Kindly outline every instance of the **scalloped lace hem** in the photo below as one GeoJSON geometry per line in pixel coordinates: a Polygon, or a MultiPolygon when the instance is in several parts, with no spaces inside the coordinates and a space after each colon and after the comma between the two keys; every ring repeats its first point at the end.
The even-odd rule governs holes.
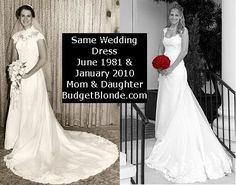
{"type": "Polygon", "coordinates": [[[160,171],[167,180],[176,183],[187,183],[204,182],[210,179],[218,179],[228,175],[228,174],[232,173],[231,169],[232,165],[231,161],[222,164],[222,165],[215,168],[214,169],[216,170],[211,170],[213,169],[213,165],[210,167],[204,167],[204,169],[200,170],[196,170],[194,167],[194,166],[186,168],[187,170],[183,171],[182,175],[176,173],[176,171],[180,170],[182,170],[177,167],[177,170],[176,167],[178,164],[173,165],[174,167],[170,169],[167,168],[167,167],[155,165],[153,161],[151,159],[147,159],[146,161],[145,159],[145,164],[150,168],[160,171]],[[188,169],[193,169],[192,172],[193,173],[189,173],[188,169]],[[208,172],[205,168],[210,169],[208,172]],[[214,171],[214,174],[212,174],[212,171],[214,171]]]}
{"type": "MultiPolygon", "coordinates": [[[[6,166],[16,175],[21,177],[24,179],[44,184],[67,184],[81,180],[86,179],[90,177],[98,174],[110,167],[111,165],[115,163],[119,156],[118,149],[117,145],[106,139],[100,136],[93,134],[89,133],[85,133],[86,136],[94,137],[98,138],[97,140],[99,145],[100,142],[110,146],[110,151],[109,155],[105,156],[101,158],[100,165],[98,165],[92,169],[86,170],[86,173],[81,174],[79,170],[77,171],[73,171],[73,167],[67,171],[65,171],[61,168],[57,170],[61,172],[62,173],[57,174],[49,170],[45,170],[45,171],[41,168],[42,172],[39,171],[40,169],[37,172],[33,173],[30,169],[18,170],[15,167],[19,161],[18,161],[11,157],[11,153],[5,156],[4,157],[4,161],[6,162],[6,166]],[[37,177],[33,176],[37,174],[37,177]]],[[[75,132],[73,131],[65,131],[68,132],[75,132]]],[[[79,166],[77,166],[77,169],[79,169],[79,166]]],[[[64,164],[67,165],[71,165],[69,164],[64,164]]],[[[83,166],[80,167],[83,168],[83,166]]]]}

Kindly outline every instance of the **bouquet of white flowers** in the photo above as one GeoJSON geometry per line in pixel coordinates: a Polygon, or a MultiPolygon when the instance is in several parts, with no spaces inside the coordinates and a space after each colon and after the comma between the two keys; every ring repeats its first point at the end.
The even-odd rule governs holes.
{"type": "Polygon", "coordinates": [[[11,81],[11,91],[10,96],[13,101],[14,105],[16,104],[17,96],[19,94],[20,94],[21,85],[21,81],[22,77],[25,73],[25,66],[26,68],[25,62],[19,61],[21,60],[15,60],[17,61],[13,61],[8,67],[9,76],[11,81]]]}

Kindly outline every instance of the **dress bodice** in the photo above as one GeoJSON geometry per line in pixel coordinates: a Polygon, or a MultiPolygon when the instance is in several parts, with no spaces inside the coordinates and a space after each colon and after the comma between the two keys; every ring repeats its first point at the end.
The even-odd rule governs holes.
{"type": "Polygon", "coordinates": [[[44,39],[44,36],[37,30],[32,26],[31,28],[17,32],[12,37],[16,45],[16,49],[18,53],[19,59],[21,61],[26,63],[26,72],[33,68],[36,63],[37,63],[39,56],[39,52],[38,48],[37,41],[41,39],[44,39]]]}
{"type": "Polygon", "coordinates": [[[171,64],[173,63],[178,56],[181,51],[181,44],[182,40],[179,34],[176,34],[176,35],[169,38],[168,38],[165,36],[167,31],[167,28],[164,28],[163,33],[164,31],[164,35],[163,44],[165,49],[165,53],[164,54],[170,58],[171,62],[171,64]]]}

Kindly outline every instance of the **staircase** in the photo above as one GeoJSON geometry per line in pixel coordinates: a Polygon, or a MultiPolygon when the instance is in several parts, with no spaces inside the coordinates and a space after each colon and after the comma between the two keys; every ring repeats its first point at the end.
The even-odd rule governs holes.
{"type": "MultiPolygon", "coordinates": [[[[236,135],[235,124],[234,124],[230,124],[230,128],[229,129],[229,124],[223,124],[223,120],[222,113],[219,112],[219,118],[214,120],[213,125],[213,130],[214,132],[217,136],[223,143],[224,140],[224,144],[230,149],[235,156],[236,150],[236,135]]],[[[233,123],[233,119],[235,118],[231,117],[230,118],[225,116],[224,119],[224,120],[228,119],[226,120],[230,119],[232,123],[233,123]]],[[[227,122],[227,121],[224,122],[228,123],[227,122]]]]}
{"type": "Polygon", "coordinates": [[[136,167],[133,165],[129,163],[127,163],[126,158],[126,154],[121,152],[120,153],[120,185],[127,185],[131,184],[131,177],[134,177],[136,173],[136,167]]]}
{"type": "MultiPolygon", "coordinates": [[[[153,136],[153,133],[148,132],[156,129],[148,129],[154,127],[150,117],[148,116],[154,117],[154,114],[150,114],[153,110],[155,114],[155,107],[151,106],[148,110],[148,102],[145,106],[145,115],[142,110],[143,106],[138,106],[134,103],[129,104],[125,103],[122,109],[121,105],[120,128],[120,148],[121,152],[120,163],[120,184],[173,184],[166,180],[160,172],[149,168],[144,164],[144,160],[150,153],[156,140],[153,136]]],[[[230,174],[222,178],[214,180],[209,180],[200,184],[235,184],[235,154],[236,140],[235,136],[236,120],[235,116],[236,114],[236,92],[231,88],[219,77],[215,74],[208,71],[204,71],[210,76],[209,78],[213,83],[205,83],[204,89],[204,93],[200,95],[199,103],[207,116],[210,126],[223,146],[233,158],[233,173],[230,174]]]]}

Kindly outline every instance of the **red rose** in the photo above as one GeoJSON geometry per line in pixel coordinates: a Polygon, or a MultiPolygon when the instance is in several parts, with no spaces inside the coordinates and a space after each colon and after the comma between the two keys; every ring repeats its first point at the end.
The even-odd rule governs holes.
{"type": "Polygon", "coordinates": [[[163,55],[159,55],[157,56],[153,59],[152,64],[154,68],[164,70],[162,69],[167,69],[170,65],[170,60],[167,56],[163,55]]]}

